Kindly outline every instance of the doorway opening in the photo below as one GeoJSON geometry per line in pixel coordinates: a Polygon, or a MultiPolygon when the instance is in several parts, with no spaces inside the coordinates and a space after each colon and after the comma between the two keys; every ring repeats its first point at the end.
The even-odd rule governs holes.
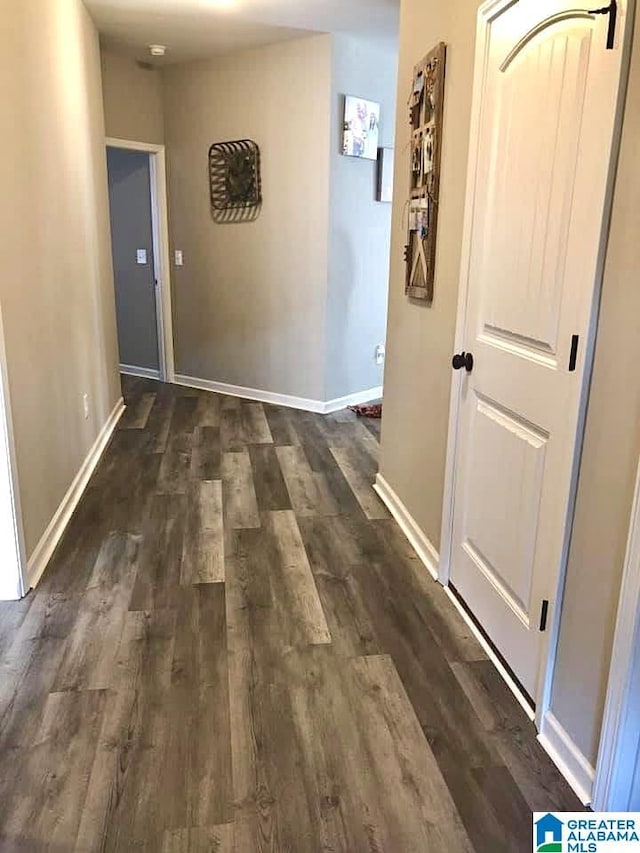
{"type": "Polygon", "coordinates": [[[162,146],[108,138],[106,142],[116,311],[121,373],[172,382],[174,378],[174,368],[166,193],[165,153],[162,146]]]}

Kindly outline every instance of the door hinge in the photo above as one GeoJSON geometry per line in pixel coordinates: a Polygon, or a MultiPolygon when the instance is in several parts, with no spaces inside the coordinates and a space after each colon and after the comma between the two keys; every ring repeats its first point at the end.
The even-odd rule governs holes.
{"type": "Polygon", "coordinates": [[[598,9],[588,10],[589,14],[598,15],[609,15],[609,25],[607,39],[607,49],[612,51],[615,47],[615,37],[617,21],[618,9],[617,0],[612,0],[608,6],[598,9]]]}
{"type": "Polygon", "coordinates": [[[549,604],[549,600],[543,600],[541,609],[540,624],[539,632],[545,632],[547,627],[548,616],[549,604]]]}
{"type": "Polygon", "coordinates": [[[570,353],[569,368],[569,372],[573,372],[576,370],[578,353],[579,343],[579,335],[573,335],[571,349],[570,353]]]}

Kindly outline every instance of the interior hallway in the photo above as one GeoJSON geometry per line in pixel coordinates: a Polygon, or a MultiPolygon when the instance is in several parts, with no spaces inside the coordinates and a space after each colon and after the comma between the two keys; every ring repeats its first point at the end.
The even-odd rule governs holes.
{"type": "Polygon", "coordinates": [[[0,850],[5,851],[278,851],[388,851],[392,853],[531,850],[531,810],[580,810],[579,803],[535,739],[535,731],[441,589],[433,582],[370,487],[378,467],[376,432],[347,412],[326,417],[125,377],[127,411],[39,587],[23,601],[0,604],[0,850]]]}

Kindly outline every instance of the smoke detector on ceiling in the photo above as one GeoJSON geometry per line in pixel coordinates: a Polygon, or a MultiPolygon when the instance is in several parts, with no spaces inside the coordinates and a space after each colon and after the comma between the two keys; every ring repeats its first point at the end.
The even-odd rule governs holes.
{"type": "Polygon", "coordinates": [[[149,51],[152,56],[157,57],[161,57],[165,55],[166,51],[166,46],[157,44],[149,45],[149,51]]]}

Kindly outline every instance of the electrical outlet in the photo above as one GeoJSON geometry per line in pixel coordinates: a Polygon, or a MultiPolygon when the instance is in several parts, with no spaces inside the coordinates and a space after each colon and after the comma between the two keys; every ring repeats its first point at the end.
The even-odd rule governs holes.
{"type": "Polygon", "coordinates": [[[89,418],[89,398],[88,394],[84,394],[83,397],[83,404],[84,418],[87,419],[89,418]]]}
{"type": "Polygon", "coordinates": [[[182,267],[184,263],[183,258],[183,251],[181,250],[175,250],[175,266],[178,267],[182,267]]]}
{"type": "Polygon", "coordinates": [[[385,364],[385,357],[386,353],[384,345],[379,345],[375,351],[375,363],[380,366],[385,364]]]}

